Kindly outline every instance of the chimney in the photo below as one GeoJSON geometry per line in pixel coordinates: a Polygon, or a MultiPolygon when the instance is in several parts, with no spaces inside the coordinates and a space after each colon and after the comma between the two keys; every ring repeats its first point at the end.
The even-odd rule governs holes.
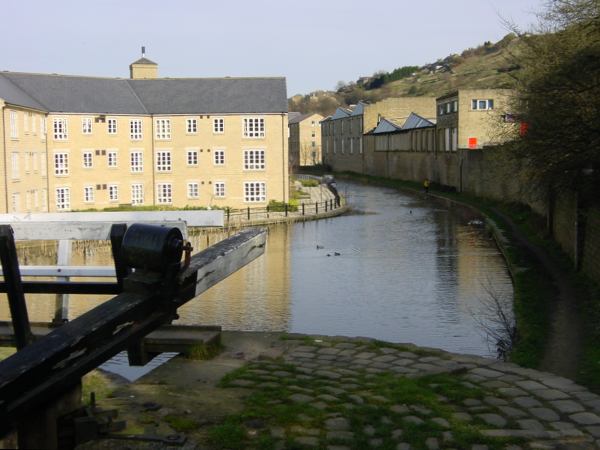
{"type": "Polygon", "coordinates": [[[130,64],[130,79],[153,79],[158,78],[158,65],[154,62],[150,60],[145,57],[145,46],[141,46],[141,58],[138,60],[130,64]]]}

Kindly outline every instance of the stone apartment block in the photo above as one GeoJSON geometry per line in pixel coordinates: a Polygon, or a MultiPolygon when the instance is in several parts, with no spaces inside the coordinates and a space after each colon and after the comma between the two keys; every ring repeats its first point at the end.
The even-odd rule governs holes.
{"type": "Polygon", "coordinates": [[[290,169],[295,170],[303,166],[313,166],[322,163],[321,146],[321,121],[324,117],[317,113],[309,114],[290,115],[289,122],[289,147],[290,169]]]}
{"type": "Polygon", "coordinates": [[[63,211],[94,208],[98,209],[125,204],[138,205],[218,207],[264,206],[271,200],[288,201],[287,93],[284,78],[158,78],[158,65],[144,57],[130,65],[130,79],[88,77],[0,72],[1,141],[3,157],[1,165],[0,212],[63,211]]]}
{"type": "Polygon", "coordinates": [[[335,167],[336,170],[347,170],[361,172],[363,167],[364,135],[377,127],[383,118],[400,124],[407,120],[412,112],[424,118],[433,120],[435,116],[435,99],[431,97],[402,97],[398,98],[389,98],[373,104],[368,104],[360,102],[352,109],[338,108],[334,114],[322,121],[322,135],[323,157],[324,162],[335,167]]]}
{"type": "Polygon", "coordinates": [[[436,99],[437,125],[437,150],[442,151],[454,151],[458,149],[480,149],[487,145],[496,144],[508,138],[503,132],[504,128],[498,124],[509,121],[510,115],[506,113],[510,108],[509,101],[514,92],[508,89],[462,89],[440,97],[436,99]]]}

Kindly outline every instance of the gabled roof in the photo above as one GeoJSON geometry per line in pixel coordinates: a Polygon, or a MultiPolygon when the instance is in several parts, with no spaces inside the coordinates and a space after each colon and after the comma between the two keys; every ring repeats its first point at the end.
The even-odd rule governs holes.
{"type": "Polygon", "coordinates": [[[295,120],[298,116],[299,117],[303,115],[299,112],[295,112],[289,111],[288,114],[288,124],[294,123],[297,121],[295,120]]]}
{"type": "Polygon", "coordinates": [[[435,126],[435,123],[420,116],[412,112],[406,120],[402,127],[403,130],[421,128],[430,127],[435,126]]]}
{"type": "Polygon", "coordinates": [[[0,98],[4,99],[8,103],[12,104],[40,110],[47,110],[44,106],[30,96],[19,87],[8,79],[2,76],[4,74],[0,73],[0,98]]]}
{"type": "Polygon", "coordinates": [[[361,101],[359,101],[352,111],[351,116],[355,116],[364,114],[364,106],[366,106],[366,104],[361,101]]]}
{"type": "Polygon", "coordinates": [[[143,57],[134,62],[130,64],[132,65],[136,64],[145,65],[158,65],[158,64],[144,57],[143,57]]]}
{"type": "Polygon", "coordinates": [[[402,127],[384,118],[382,118],[377,126],[371,133],[374,134],[387,133],[397,131],[401,131],[402,127]]]}
{"type": "Polygon", "coordinates": [[[51,112],[141,114],[264,113],[278,113],[287,112],[287,95],[285,78],[197,78],[175,79],[143,79],[138,80],[6,72],[0,72],[0,78],[3,82],[0,86],[0,98],[15,98],[10,102],[51,112]]]}
{"type": "Polygon", "coordinates": [[[348,117],[351,115],[350,111],[344,108],[338,107],[335,112],[331,117],[332,120],[348,117]]]}

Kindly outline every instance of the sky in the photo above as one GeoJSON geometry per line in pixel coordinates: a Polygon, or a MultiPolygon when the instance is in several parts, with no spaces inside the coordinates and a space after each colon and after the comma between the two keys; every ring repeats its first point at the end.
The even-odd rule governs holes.
{"type": "Polygon", "coordinates": [[[523,29],[529,29],[536,21],[535,13],[542,10],[545,0],[294,0],[216,0],[99,0],[88,2],[77,0],[2,0],[1,8],[3,37],[0,41],[0,70],[125,78],[129,76],[129,64],[139,58],[142,44],[146,47],[146,57],[159,64],[159,77],[283,76],[287,78],[288,96],[333,89],[338,81],[352,81],[380,70],[389,71],[405,65],[422,65],[489,41],[496,42],[508,32],[504,23],[506,19],[523,29]]]}

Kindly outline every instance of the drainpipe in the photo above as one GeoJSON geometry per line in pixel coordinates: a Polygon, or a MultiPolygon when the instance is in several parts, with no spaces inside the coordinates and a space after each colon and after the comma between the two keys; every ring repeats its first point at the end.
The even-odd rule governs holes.
{"type": "Polygon", "coordinates": [[[3,135],[3,146],[5,174],[4,178],[5,190],[5,210],[7,214],[9,212],[8,207],[8,174],[7,157],[6,138],[7,130],[6,128],[5,107],[4,103],[1,110],[3,121],[3,128],[4,126],[3,135]]]}
{"type": "Polygon", "coordinates": [[[281,113],[281,126],[282,148],[282,175],[283,199],[284,203],[287,203],[287,189],[290,189],[286,185],[286,167],[288,162],[285,157],[285,138],[284,123],[284,119],[285,113],[281,113]]]}
{"type": "Polygon", "coordinates": [[[156,206],[155,180],[155,149],[154,126],[154,116],[150,114],[151,124],[151,153],[152,169],[151,167],[152,181],[151,191],[152,193],[152,206],[156,206]]]}

